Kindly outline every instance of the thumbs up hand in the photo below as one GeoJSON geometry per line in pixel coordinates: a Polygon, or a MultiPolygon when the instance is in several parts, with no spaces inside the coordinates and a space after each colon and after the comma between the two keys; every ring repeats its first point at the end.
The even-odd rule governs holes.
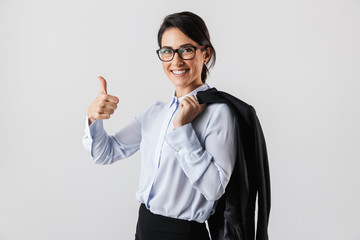
{"type": "Polygon", "coordinates": [[[103,77],[99,76],[98,79],[100,83],[100,90],[96,98],[90,105],[88,109],[88,113],[89,125],[93,123],[96,120],[105,119],[109,119],[110,117],[114,112],[114,111],[117,107],[119,100],[116,96],[114,96],[107,94],[107,85],[106,81],[103,77]]]}

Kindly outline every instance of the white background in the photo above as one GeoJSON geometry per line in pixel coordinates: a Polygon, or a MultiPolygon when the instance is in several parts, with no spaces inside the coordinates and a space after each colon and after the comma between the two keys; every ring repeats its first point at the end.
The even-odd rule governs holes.
{"type": "Polygon", "coordinates": [[[121,98],[119,107],[113,117],[105,122],[105,128],[111,135],[156,100],[169,101],[173,88],[163,71],[155,52],[157,31],[164,17],[168,14],[185,10],[190,10],[200,15],[207,23],[218,58],[209,80],[209,84],[234,95],[255,107],[266,137],[271,171],[272,203],[269,227],[270,240],[360,240],[360,210],[360,147],[360,94],[360,0],[331,0],[213,1],[158,1],[32,0],[0,0],[0,240],[125,239],[134,239],[138,207],[135,197],[139,177],[140,153],[109,166],[94,165],[81,143],[87,107],[96,96],[99,88],[97,76],[102,75],[108,80],[108,92],[121,98]]]}

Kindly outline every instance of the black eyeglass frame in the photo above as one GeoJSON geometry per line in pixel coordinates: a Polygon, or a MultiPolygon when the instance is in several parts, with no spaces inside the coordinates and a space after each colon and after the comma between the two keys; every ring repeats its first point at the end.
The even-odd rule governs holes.
{"type": "Polygon", "coordinates": [[[172,50],[173,54],[172,53],[172,58],[169,60],[165,60],[161,59],[160,55],[159,53],[161,49],[164,49],[164,48],[161,48],[157,50],[156,51],[157,54],[160,60],[164,62],[168,62],[172,61],[175,55],[175,53],[178,53],[179,57],[183,60],[191,60],[195,58],[196,54],[196,50],[206,48],[209,46],[187,46],[185,47],[181,47],[177,49],[167,48],[165,48],[166,49],[172,50]],[[193,48],[195,53],[193,57],[189,59],[186,59],[182,58],[181,54],[179,54],[179,50],[185,48],[193,48]]]}

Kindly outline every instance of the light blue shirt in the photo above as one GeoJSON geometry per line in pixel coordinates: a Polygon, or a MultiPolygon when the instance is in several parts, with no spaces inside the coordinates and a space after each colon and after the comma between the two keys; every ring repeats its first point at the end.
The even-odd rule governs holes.
{"type": "MultiPolygon", "coordinates": [[[[182,99],[174,96],[169,103],[156,102],[113,136],[109,136],[104,129],[102,120],[97,120],[89,126],[87,119],[83,143],[85,148],[89,151],[94,162],[98,164],[111,164],[120,159],[127,158],[140,149],[141,153],[141,172],[139,186],[136,197],[139,202],[144,203],[151,212],[173,218],[205,222],[214,211],[215,203],[224,193],[234,167],[236,157],[235,120],[228,106],[220,103],[207,105],[203,112],[190,123],[175,129],[173,125],[173,119],[179,109],[179,104],[182,99]]],[[[190,93],[196,96],[196,92],[209,89],[208,84],[204,84],[190,93]]]]}

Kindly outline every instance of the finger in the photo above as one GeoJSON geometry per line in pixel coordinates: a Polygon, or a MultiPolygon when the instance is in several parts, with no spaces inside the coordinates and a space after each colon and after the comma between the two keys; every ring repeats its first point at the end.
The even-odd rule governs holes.
{"type": "Polygon", "coordinates": [[[100,92],[103,93],[107,94],[107,83],[105,79],[101,76],[99,76],[98,79],[100,83],[100,92]]]}
{"type": "Polygon", "coordinates": [[[189,103],[190,107],[195,110],[200,108],[199,105],[199,104],[196,99],[192,94],[191,96],[187,96],[186,98],[189,103]]]}
{"type": "Polygon", "coordinates": [[[98,114],[95,115],[95,119],[99,120],[104,119],[109,119],[110,118],[110,114],[103,113],[103,114],[98,113],[98,114]]]}
{"type": "Polygon", "coordinates": [[[106,108],[99,108],[99,114],[109,114],[110,115],[114,113],[114,109],[106,108]]]}
{"type": "Polygon", "coordinates": [[[112,102],[106,102],[108,101],[104,102],[101,104],[101,107],[106,108],[113,109],[117,109],[117,104],[116,104],[112,102]]]}
{"type": "Polygon", "coordinates": [[[190,102],[191,100],[192,106],[195,108],[193,109],[198,109],[200,113],[201,112],[202,112],[206,106],[205,102],[204,104],[199,104],[199,103],[195,96],[194,95],[190,95],[189,97],[188,95],[190,102]]]}
{"type": "Polygon", "coordinates": [[[206,105],[206,103],[202,103],[204,104],[200,104],[200,107],[202,111],[205,109],[206,105]]]}
{"type": "Polygon", "coordinates": [[[180,106],[183,108],[191,105],[190,101],[189,101],[186,97],[182,99],[180,103],[180,106]]]}
{"type": "Polygon", "coordinates": [[[197,100],[194,95],[190,95],[189,97],[188,95],[188,98],[192,104],[193,105],[198,106],[199,104],[197,100]]]}
{"type": "Polygon", "coordinates": [[[119,101],[119,99],[115,96],[110,95],[106,95],[104,98],[104,100],[117,104],[119,101]]]}

